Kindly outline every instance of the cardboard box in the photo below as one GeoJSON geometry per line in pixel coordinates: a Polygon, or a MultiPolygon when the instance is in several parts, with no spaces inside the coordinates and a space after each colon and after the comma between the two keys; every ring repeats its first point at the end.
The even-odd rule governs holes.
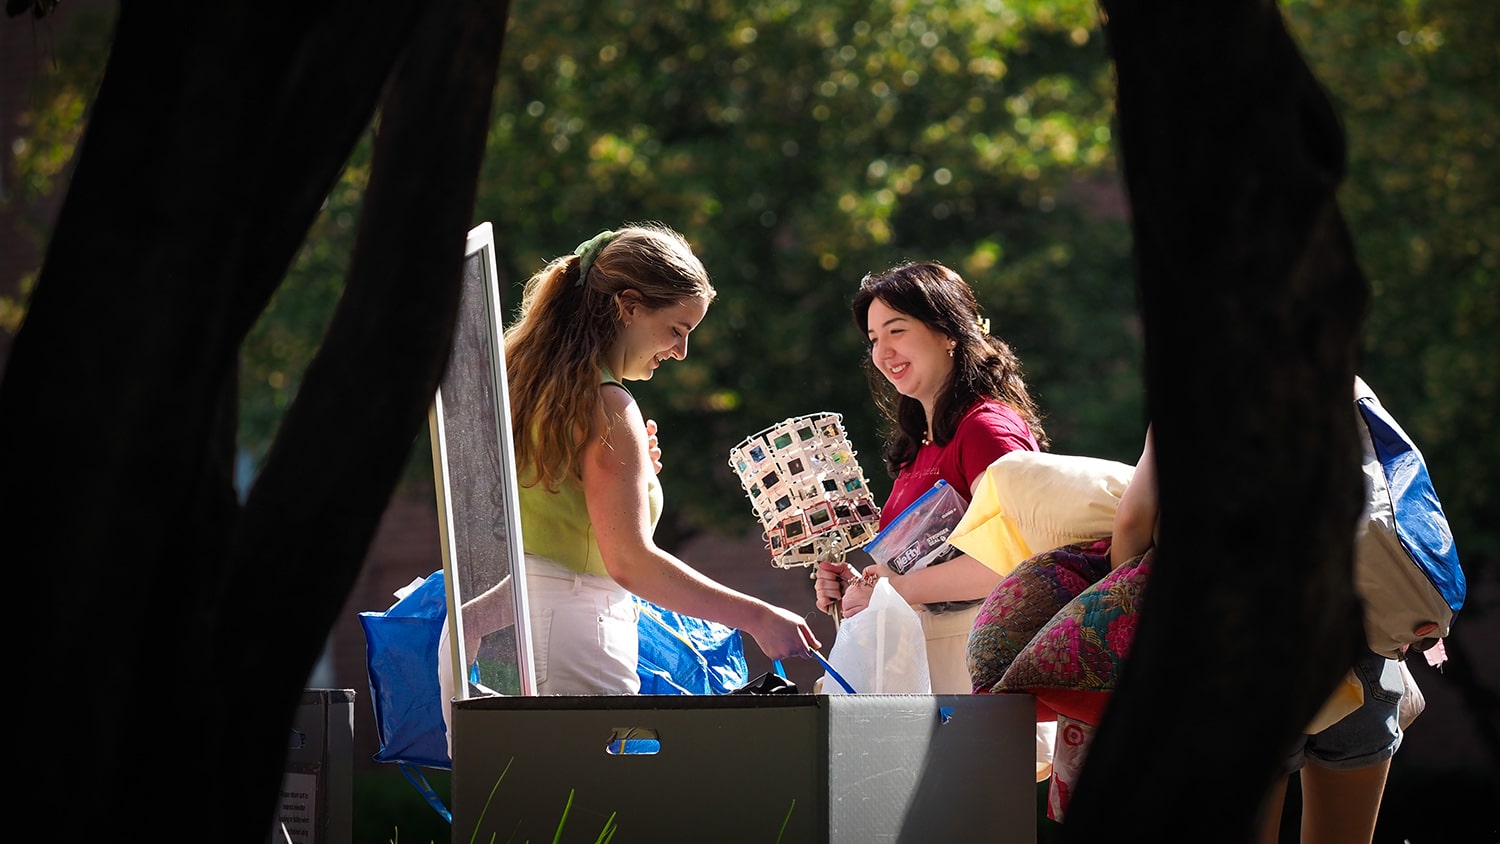
{"type": "Polygon", "coordinates": [[[643,842],[744,842],[771,843],[834,842],[1036,841],[1035,698],[1025,695],[795,695],[547,697],[483,697],[455,702],[452,783],[453,841],[552,841],[561,824],[561,841],[593,844],[613,824],[612,844],[643,842]]]}
{"type": "Polygon", "coordinates": [[[352,839],[354,691],[347,689],[305,689],[296,714],[290,736],[284,777],[269,840],[273,844],[299,844],[348,844],[352,839]]]}

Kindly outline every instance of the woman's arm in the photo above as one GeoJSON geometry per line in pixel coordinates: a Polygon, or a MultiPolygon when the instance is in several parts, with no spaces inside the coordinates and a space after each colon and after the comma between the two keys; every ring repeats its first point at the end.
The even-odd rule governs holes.
{"type": "Polygon", "coordinates": [[[1148,425],[1144,447],[1129,484],[1123,492],[1115,514],[1110,552],[1112,568],[1116,568],[1143,553],[1153,544],[1159,508],[1152,428],[1148,425]]]}
{"type": "Polygon", "coordinates": [[[655,466],[649,451],[646,424],[632,396],[616,385],[603,385],[604,418],[597,421],[582,454],[583,487],[590,517],[605,565],[612,578],[631,593],[673,611],[748,631],[771,660],[806,656],[809,650],[821,647],[811,629],[800,616],[720,584],[658,547],[653,540],[646,483],[655,466]]]}
{"type": "Polygon", "coordinates": [[[896,592],[911,605],[987,598],[1003,578],[999,573],[967,554],[963,554],[936,565],[930,565],[904,575],[896,575],[884,566],[873,566],[882,576],[887,576],[896,592]]]}
{"type": "Polygon", "coordinates": [[[506,575],[499,583],[464,604],[462,610],[465,641],[465,654],[471,661],[475,658],[483,636],[512,625],[515,621],[514,602],[510,576],[506,575]]]}
{"type": "MultiPolygon", "coordinates": [[[[866,578],[852,580],[845,589],[841,609],[845,617],[853,616],[867,606],[872,593],[870,576],[887,577],[897,593],[911,605],[983,599],[988,597],[1003,578],[990,567],[965,554],[954,557],[938,565],[926,567],[900,576],[884,566],[870,566],[862,573],[866,578]]],[[[960,449],[960,469],[967,477],[968,497],[970,501],[992,462],[1010,451],[1034,449],[1034,442],[1020,418],[1010,411],[987,406],[963,419],[950,447],[960,449]]],[[[824,595],[821,590],[819,604],[821,609],[824,595]]],[[[835,581],[829,581],[835,586],[843,585],[835,581]]]]}
{"type": "MultiPolygon", "coordinates": [[[[819,608],[824,609],[825,597],[832,597],[834,588],[842,591],[841,611],[845,617],[853,616],[867,606],[873,592],[871,576],[887,577],[896,593],[912,605],[987,598],[1003,578],[997,571],[964,553],[935,566],[930,565],[904,575],[898,575],[884,565],[868,566],[864,572],[850,572],[855,576],[824,580],[825,572],[819,571],[819,608]]],[[[970,500],[988,468],[986,463],[984,468],[977,470],[969,480],[970,500]]],[[[1005,447],[1000,454],[1014,449],[1005,447]]]]}

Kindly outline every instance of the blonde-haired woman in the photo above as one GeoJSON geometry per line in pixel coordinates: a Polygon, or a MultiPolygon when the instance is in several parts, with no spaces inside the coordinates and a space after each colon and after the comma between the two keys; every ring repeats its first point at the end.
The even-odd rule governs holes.
{"type": "MultiPolygon", "coordinates": [[[[652,222],[601,232],[567,255],[554,259],[527,281],[518,318],[505,333],[505,350],[538,694],[636,694],[639,690],[636,596],[679,613],[747,631],[770,660],[807,656],[821,645],[802,616],[719,584],[656,545],[652,536],[663,505],[654,422],[648,422],[623,382],[649,380],[664,362],[686,358],[689,338],[716,295],[704,266],[681,233],[652,222]]],[[[509,598],[500,586],[466,604],[465,619],[502,616],[509,598]]],[[[496,627],[479,623],[466,632],[474,654],[480,635],[496,627]]]]}

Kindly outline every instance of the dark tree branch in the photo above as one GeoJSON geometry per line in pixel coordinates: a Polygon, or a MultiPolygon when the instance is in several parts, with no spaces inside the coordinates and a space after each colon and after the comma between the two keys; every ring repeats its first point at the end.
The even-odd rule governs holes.
{"type": "MultiPolygon", "coordinates": [[[[223,598],[230,619],[265,613],[288,621],[264,632],[254,648],[239,644],[236,676],[277,678],[286,653],[300,642],[327,637],[359,572],[360,564],[421,427],[447,361],[458,306],[464,243],[471,221],[506,15],[506,3],[465,0],[431,6],[383,103],[370,184],[367,191],[348,286],[320,352],[306,374],[300,395],[288,414],[248,500],[231,551],[231,580],[223,598]]],[[[227,648],[244,636],[238,625],[228,624],[219,633],[227,648]]],[[[283,689],[288,713],[294,707],[301,683],[283,689]]]]}
{"type": "Polygon", "coordinates": [[[20,673],[44,692],[46,733],[22,737],[22,754],[44,788],[40,808],[64,838],[114,833],[170,794],[171,815],[147,834],[164,839],[264,842],[299,693],[357,573],[376,524],[423,421],[445,359],[506,13],[504,2],[453,0],[432,4],[315,3],[290,17],[232,2],[122,4],[108,64],[39,280],[0,384],[0,500],[12,563],[57,587],[32,604],[31,629],[44,634],[20,673]],[[239,345],[277,287],[400,59],[404,65],[392,88],[347,293],[262,479],[242,511],[232,485],[239,345]]]}
{"type": "Polygon", "coordinates": [[[1273,3],[1167,4],[1105,0],[1106,30],[1117,71],[1120,139],[1132,214],[1146,336],[1148,405],[1155,427],[1161,491],[1161,544],[1128,668],[1092,747],[1063,829],[1067,841],[1094,841],[1122,828],[1141,840],[1169,840],[1184,830],[1200,831],[1218,841],[1251,841],[1265,796],[1292,741],[1345,672],[1362,640],[1352,577],[1352,537],[1362,498],[1351,404],[1359,322],[1369,296],[1334,197],[1343,169],[1343,136],[1325,95],[1301,58],[1273,3]]]}

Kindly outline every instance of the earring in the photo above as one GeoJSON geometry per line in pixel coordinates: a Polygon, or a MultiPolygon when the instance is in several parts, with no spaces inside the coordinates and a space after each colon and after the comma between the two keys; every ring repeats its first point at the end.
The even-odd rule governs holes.
{"type": "Polygon", "coordinates": [[[954,357],[954,348],[952,345],[947,351],[947,353],[950,358],[954,357]]]}

